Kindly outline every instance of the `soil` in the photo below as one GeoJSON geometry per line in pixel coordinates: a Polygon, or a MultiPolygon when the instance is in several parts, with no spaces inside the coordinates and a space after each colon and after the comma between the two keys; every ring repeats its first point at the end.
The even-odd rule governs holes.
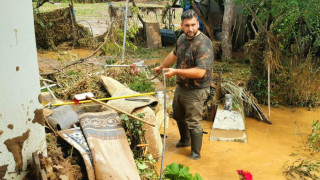
{"type": "Polygon", "coordinates": [[[15,170],[17,171],[22,170],[23,165],[23,161],[22,152],[24,141],[28,139],[30,131],[29,128],[26,132],[21,135],[11,139],[7,139],[4,143],[6,146],[9,152],[11,152],[14,158],[15,162],[15,170]]]}
{"type": "Polygon", "coordinates": [[[45,125],[44,120],[44,116],[43,109],[36,109],[34,112],[34,118],[32,122],[33,123],[37,123],[43,126],[45,125]]]}
{"type": "Polygon", "coordinates": [[[12,130],[14,127],[14,125],[13,124],[9,124],[7,127],[12,130]]]}
{"type": "Polygon", "coordinates": [[[0,179],[2,179],[5,175],[7,170],[8,164],[6,164],[1,166],[0,167],[0,179]]]}

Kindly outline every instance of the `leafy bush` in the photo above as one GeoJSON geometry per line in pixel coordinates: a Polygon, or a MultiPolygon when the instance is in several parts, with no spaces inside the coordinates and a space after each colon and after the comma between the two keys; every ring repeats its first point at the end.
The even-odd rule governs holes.
{"type": "MultiPolygon", "coordinates": [[[[267,1],[261,0],[237,0],[238,3],[242,5],[245,2],[256,14],[258,18],[268,31],[270,30],[279,35],[279,36],[283,41],[279,43],[282,50],[295,54],[305,55],[309,50],[314,53],[320,51],[320,1],[316,0],[282,0],[284,1],[272,0],[267,1]]],[[[245,9],[245,12],[248,16],[250,13],[248,9],[245,9]]],[[[257,27],[258,33],[259,33],[263,30],[257,27]]],[[[258,26],[258,25],[257,21],[254,23],[258,26]]]]}
{"type": "Polygon", "coordinates": [[[145,74],[140,75],[142,76],[135,76],[134,79],[133,83],[128,84],[129,88],[135,91],[140,92],[154,92],[155,90],[155,88],[153,86],[153,82],[151,82],[151,81],[147,79],[145,74]]]}
{"type": "Polygon", "coordinates": [[[318,121],[314,121],[313,119],[312,124],[312,133],[309,138],[308,141],[308,143],[309,147],[316,151],[319,151],[320,149],[320,130],[319,119],[318,121]]]}
{"type": "MultiPolygon", "coordinates": [[[[156,175],[155,165],[156,161],[151,154],[150,155],[146,148],[142,147],[137,147],[138,144],[142,144],[146,143],[145,136],[145,132],[142,128],[144,125],[144,123],[133,119],[129,117],[125,114],[121,114],[120,119],[124,121],[124,127],[130,147],[134,155],[135,162],[140,175],[141,179],[157,179],[157,173],[156,175]]],[[[145,114],[136,114],[137,117],[143,118],[145,114]]]]}

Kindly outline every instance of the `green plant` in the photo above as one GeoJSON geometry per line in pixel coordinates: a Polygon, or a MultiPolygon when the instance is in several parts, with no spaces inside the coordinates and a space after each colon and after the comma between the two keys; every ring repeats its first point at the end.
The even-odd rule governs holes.
{"type": "MultiPolygon", "coordinates": [[[[144,179],[157,179],[157,175],[155,169],[155,164],[156,162],[152,155],[147,152],[147,151],[148,150],[143,147],[137,147],[138,144],[141,144],[146,143],[145,136],[145,132],[143,129],[144,123],[133,119],[129,117],[125,114],[121,114],[119,119],[124,121],[124,128],[127,136],[128,142],[134,155],[135,162],[139,172],[141,178],[144,179]]],[[[143,114],[137,114],[135,115],[143,119],[144,115],[145,114],[141,113],[143,114]]]]}
{"type": "MultiPolygon", "coordinates": [[[[138,121],[128,117],[126,114],[121,114],[119,119],[124,121],[124,129],[125,129],[129,144],[131,148],[135,148],[136,145],[144,142],[144,137],[141,136],[144,134],[144,130],[142,128],[144,125],[144,123],[140,121],[138,121]]],[[[136,116],[140,117],[140,118],[144,117],[144,114],[136,114],[136,116]]]]}
{"type": "MultiPolygon", "coordinates": [[[[298,55],[302,55],[310,50],[311,52],[315,52],[319,51],[320,45],[320,1],[314,0],[281,0],[283,1],[273,0],[266,1],[262,0],[237,0],[235,1],[242,5],[245,3],[255,12],[257,17],[260,21],[267,31],[271,31],[276,34],[282,39],[279,45],[282,50],[291,53],[298,55]]],[[[256,19],[252,19],[253,23],[257,26],[255,28],[252,24],[251,28],[257,29],[258,33],[262,32],[262,28],[257,28],[258,24],[256,19]]],[[[250,11],[246,7],[244,10],[244,14],[251,15],[250,11]]]]}
{"type": "Polygon", "coordinates": [[[319,120],[317,121],[316,122],[313,118],[312,123],[312,133],[308,139],[308,142],[307,143],[309,147],[316,151],[319,151],[320,149],[320,129],[319,120]]]}
{"type": "MultiPolygon", "coordinates": [[[[124,34],[123,30],[120,25],[121,21],[113,23],[112,22],[107,42],[101,48],[104,52],[106,54],[113,54],[120,55],[121,51],[122,53],[123,46],[122,48],[124,34]]],[[[126,51],[136,51],[137,49],[137,47],[131,40],[135,38],[139,30],[137,25],[135,22],[131,25],[130,25],[127,31],[126,36],[126,41],[125,45],[126,47],[126,51]]]]}
{"type": "Polygon", "coordinates": [[[112,57],[110,57],[106,59],[106,64],[111,65],[115,63],[116,62],[118,61],[114,58],[112,57]]]}
{"type": "Polygon", "coordinates": [[[189,167],[185,167],[181,164],[172,163],[171,165],[167,165],[164,173],[164,177],[171,180],[203,180],[203,179],[197,172],[194,177],[190,172],[189,174],[189,167]]]}
{"type": "Polygon", "coordinates": [[[143,157],[136,158],[135,161],[137,167],[141,178],[144,179],[157,179],[157,175],[155,169],[155,165],[156,161],[151,154],[149,154],[143,157]]]}
{"type": "Polygon", "coordinates": [[[306,177],[308,177],[314,180],[319,179],[319,178],[316,174],[320,172],[319,170],[319,166],[320,162],[315,161],[313,160],[309,160],[297,159],[296,161],[292,163],[292,165],[287,166],[287,163],[284,164],[283,168],[283,172],[287,177],[289,179],[295,179],[297,178],[302,179],[306,179],[306,177]]]}
{"type": "Polygon", "coordinates": [[[135,76],[133,82],[128,84],[129,88],[135,91],[142,92],[152,92],[156,89],[153,86],[153,82],[152,82],[146,78],[146,77],[145,73],[144,73],[139,76],[135,76]]]}
{"type": "Polygon", "coordinates": [[[65,73],[69,76],[75,75],[79,75],[80,73],[80,72],[72,70],[68,71],[65,73]]]}

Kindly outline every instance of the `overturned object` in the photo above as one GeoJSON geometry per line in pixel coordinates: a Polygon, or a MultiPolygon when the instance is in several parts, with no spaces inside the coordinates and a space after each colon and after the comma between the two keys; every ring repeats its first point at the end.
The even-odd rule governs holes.
{"type": "MultiPolygon", "coordinates": [[[[156,119],[153,111],[149,106],[156,106],[158,103],[158,99],[152,96],[146,96],[142,97],[137,97],[137,99],[141,98],[142,99],[150,99],[150,102],[136,101],[127,101],[124,99],[110,100],[107,104],[120,109],[128,113],[144,113],[145,115],[144,119],[151,123],[156,124],[156,119]]],[[[142,128],[149,134],[145,137],[147,142],[150,146],[150,151],[153,157],[157,158],[161,156],[162,148],[162,144],[158,126],[154,127],[146,124],[142,128]]],[[[101,76],[101,81],[104,87],[108,90],[109,94],[113,97],[129,95],[138,94],[140,93],[133,91],[122,84],[116,80],[112,78],[104,76],[101,76]]]]}
{"type": "Polygon", "coordinates": [[[61,106],[54,109],[52,114],[48,117],[48,121],[51,127],[52,127],[59,130],[62,129],[62,130],[70,128],[73,125],[79,122],[79,120],[78,116],[71,106],[67,105],[63,105],[65,106],[61,106]]]}
{"type": "Polygon", "coordinates": [[[240,112],[232,110],[226,110],[218,109],[215,117],[210,136],[210,140],[222,141],[226,141],[247,142],[247,137],[246,135],[244,121],[240,112]]]}

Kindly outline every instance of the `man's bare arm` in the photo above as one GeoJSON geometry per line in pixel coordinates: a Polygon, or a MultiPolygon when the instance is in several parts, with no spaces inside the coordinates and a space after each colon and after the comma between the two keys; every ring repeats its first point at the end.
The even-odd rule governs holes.
{"type": "Polygon", "coordinates": [[[171,76],[176,75],[190,79],[197,79],[202,78],[205,74],[207,70],[198,68],[179,69],[169,68],[164,69],[167,71],[165,75],[167,77],[165,78],[170,78],[171,76]]]}
{"type": "Polygon", "coordinates": [[[177,61],[177,56],[172,52],[174,51],[170,52],[168,56],[166,58],[162,63],[161,65],[153,69],[157,72],[155,73],[157,73],[163,69],[163,68],[167,68],[173,64],[173,63],[177,61]]]}

